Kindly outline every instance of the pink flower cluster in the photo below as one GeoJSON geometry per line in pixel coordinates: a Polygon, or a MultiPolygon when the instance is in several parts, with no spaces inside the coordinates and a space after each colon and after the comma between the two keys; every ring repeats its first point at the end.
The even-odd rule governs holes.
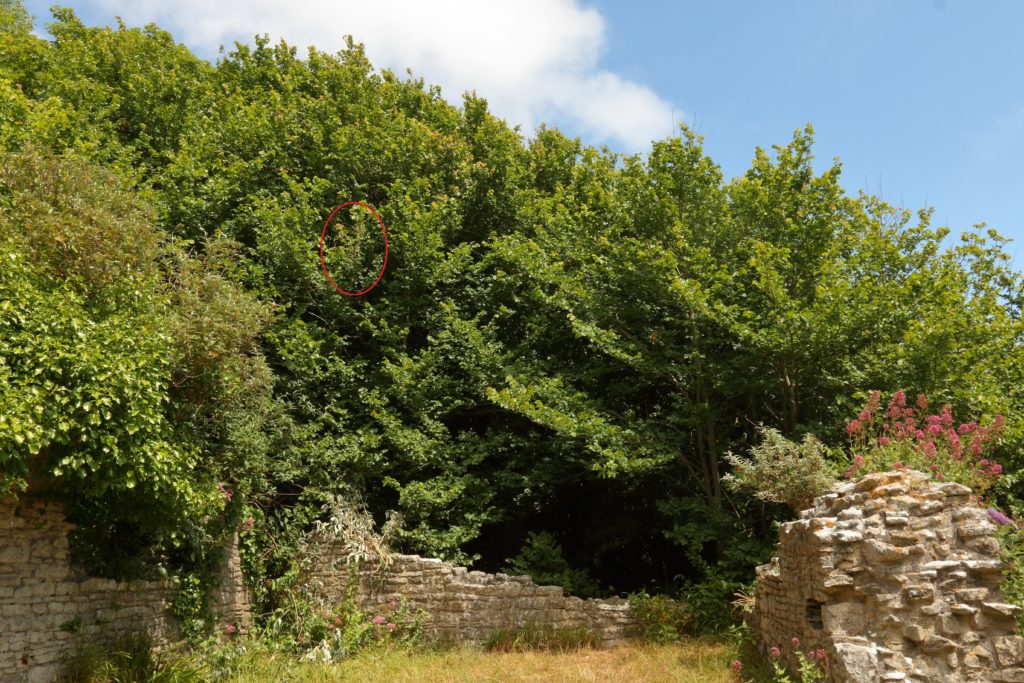
{"type": "MultiPolygon", "coordinates": [[[[826,651],[822,648],[807,650],[805,657],[807,661],[814,663],[823,671],[827,671],[829,667],[828,659],[826,651]]],[[[771,659],[781,659],[783,651],[781,646],[774,646],[769,649],[769,655],[771,659]]],[[[801,646],[801,642],[799,638],[793,636],[790,643],[798,658],[802,655],[798,650],[801,646]]],[[[734,666],[734,671],[739,671],[734,666]]]]}
{"type": "MultiPolygon", "coordinates": [[[[1000,436],[1005,426],[1005,418],[999,414],[987,427],[974,422],[955,424],[950,404],[943,405],[939,412],[930,414],[928,397],[923,394],[919,395],[914,407],[908,407],[906,393],[897,391],[883,411],[880,393],[875,390],[857,416],[846,425],[846,432],[853,442],[855,451],[867,452],[876,449],[895,448],[894,453],[900,452],[917,456],[918,466],[929,467],[937,479],[944,479],[943,463],[969,468],[977,476],[991,481],[1002,473],[1002,465],[982,456],[1000,436]]],[[[864,456],[858,453],[846,471],[847,479],[857,475],[867,466],[864,456]]],[[[895,460],[890,467],[901,469],[906,466],[902,460],[895,460]]]]}
{"type": "Polygon", "coordinates": [[[741,660],[737,659],[732,661],[731,665],[730,665],[734,676],[737,681],[741,681],[743,680],[742,676],[743,664],[741,660]]]}
{"type": "Polygon", "coordinates": [[[226,486],[225,482],[222,481],[217,483],[217,488],[220,493],[225,499],[225,503],[230,503],[233,497],[233,490],[226,486]]]}

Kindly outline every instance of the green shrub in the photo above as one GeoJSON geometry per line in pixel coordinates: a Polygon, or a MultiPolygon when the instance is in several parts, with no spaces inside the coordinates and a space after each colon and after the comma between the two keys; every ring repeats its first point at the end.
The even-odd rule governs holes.
{"type": "Polygon", "coordinates": [[[729,580],[712,572],[704,581],[687,585],[681,592],[681,599],[689,616],[693,635],[724,634],[737,624],[734,602],[738,593],[747,587],[744,584],[729,580]]]}
{"type": "Polygon", "coordinates": [[[806,435],[801,443],[794,442],[784,437],[779,431],[761,426],[758,431],[763,440],[750,450],[751,459],[747,459],[730,453],[725,456],[734,469],[724,477],[725,484],[735,489],[750,489],[761,500],[786,504],[796,512],[810,506],[814,498],[826,492],[836,479],[836,471],[828,459],[829,449],[811,434],[806,435]]]}
{"type": "Polygon", "coordinates": [[[586,570],[572,568],[564,557],[562,548],[553,535],[545,531],[537,532],[530,532],[523,547],[515,557],[508,559],[503,571],[515,575],[529,575],[538,585],[550,585],[561,586],[568,594],[583,597],[593,597],[599,593],[599,586],[589,575],[586,570]]]}
{"type": "MultiPolygon", "coordinates": [[[[1001,558],[1005,564],[1003,588],[1008,602],[1012,604],[1024,607],[1024,534],[1017,522],[1011,520],[1000,513],[996,515],[989,511],[995,521],[1000,525],[997,532],[1001,550],[1001,558]]],[[[1024,615],[1018,615],[1018,628],[1024,635],[1024,615]]]]}
{"type": "Polygon", "coordinates": [[[672,642],[688,636],[723,635],[733,632],[740,622],[736,615],[738,603],[742,602],[743,590],[747,586],[713,574],[703,581],[686,585],[676,600],[663,595],[650,595],[644,592],[632,594],[629,598],[631,610],[641,625],[642,637],[655,642],[672,642]]]}
{"type": "Polygon", "coordinates": [[[206,633],[210,620],[210,612],[208,608],[206,589],[200,577],[192,574],[179,577],[177,591],[172,599],[170,608],[178,623],[183,636],[191,642],[198,642],[206,633]]]}
{"type": "Polygon", "coordinates": [[[651,596],[645,592],[629,595],[629,602],[632,612],[641,625],[641,634],[644,639],[660,643],[675,641],[692,632],[693,619],[685,604],[662,595],[651,596]]]}

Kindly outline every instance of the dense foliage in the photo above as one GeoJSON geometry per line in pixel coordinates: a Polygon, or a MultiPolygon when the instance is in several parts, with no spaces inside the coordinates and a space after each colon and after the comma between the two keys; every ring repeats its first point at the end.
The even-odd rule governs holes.
{"type": "MultiPolygon", "coordinates": [[[[186,564],[240,519],[249,520],[242,541],[255,594],[266,609],[274,606],[274,579],[286,573],[296,545],[335,494],[359,491],[379,520],[394,508],[406,522],[396,541],[403,549],[496,568],[512,557],[518,571],[554,572],[580,590],[661,588],[711,577],[715,586],[746,580],[772,538],[771,524],[785,509],[723,486],[728,452],[746,453],[764,425],[797,442],[810,432],[832,447],[846,444],[845,421],[872,389],[914,388],[964,415],[1006,415],[998,459],[1013,473],[1024,439],[1024,359],[1020,347],[1021,283],[995,230],[971,229],[958,241],[930,223],[930,212],[896,209],[874,196],[844,193],[838,160],[815,172],[810,125],[782,146],[756,151],[750,171],[729,182],[691,131],[654,143],[647,155],[623,157],[544,128],[528,139],[491,115],[483,98],[468,94],[458,109],[422,82],[374,70],[355,43],[336,55],[258,40],[224,52],[215,65],[200,60],[158,28],[88,28],[68,10],[56,10],[49,41],[36,37],[15,4],[0,13],[0,257],[0,474],[6,486],[47,486],[74,502],[93,549],[117,541],[127,554],[186,564]],[[376,206],[391,239],[387,272],[373,291],[359,298],[341,296],[323,276],[317,248],[323,222],[334,207],[354,199],[376,206]]],[[[357,292],[379,265],[382,234],[351,210],[332,230],[326,257],[338,286],[357,292]]],[[[1020,491],[1011,473],[994,490],[1013,509],[1020,491]]]]}

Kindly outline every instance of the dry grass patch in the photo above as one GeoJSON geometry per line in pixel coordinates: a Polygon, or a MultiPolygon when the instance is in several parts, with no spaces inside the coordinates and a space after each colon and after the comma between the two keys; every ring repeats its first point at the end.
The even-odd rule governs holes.
{"type": "Polygon", "coordinates": [[[286,681],[305,681],[325,683],[339,683],[376,680],[392,683],[448,683],[527,682],[548,681],[562,683],[598,682],[602,681],[660,683],[724,683],[730,680],[728,665],[734,655],[733,649],[726,644],[710,641],[694,641],[669,645],[632,644],[607,650],[584,649],[561,653],[529,652],[488,653],[472,649],[457,649],[435,652],[394,652],[381,657],[367,654],[334,664],[300,663],[280,657],[263,657],[249,662],[234,680],[240,683],[278,683],[286,681]]]}

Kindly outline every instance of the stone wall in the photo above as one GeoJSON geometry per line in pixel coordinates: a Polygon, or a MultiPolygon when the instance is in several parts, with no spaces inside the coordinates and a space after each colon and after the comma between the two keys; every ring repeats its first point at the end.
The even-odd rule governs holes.
{"type": "Polygon", "coordinates": [[[241,566],[237,533],[235,533],[224,550],[225,554],[220,572],[215,578],[210,597],[211,609],[221,622],[235,626],[240,634],[246,634],[251,626],[251,605],[241,566]]]}
{"type": "MultiPolygon", "coordinates": [[[[19,681],[53,681],[59,673],[62,659],[73,654],[79,643],[98,642],[124,634],[146,631],[158,645],[178,641],[178,629],[167,607],[175,592],[172,582],[122,582],[79,575],[69,564],[68,532],[74,527],[64,519],[62,507],[55,503],[16,501],[11,498],[0,498],[0,683],[19,681]]],[[[231,544],[220,588],[214,592],[214,608],[228,620],[244,628],[248,623],[248,603],[238,567],[237,545],[231,544]]]]}
{"type": "MultiPolygon", "coordinates": [[[[591,630],[603,646],[613,646],[636,632],[638,626],[625,599],[582,599],[564,595],[562,588],[554,586],[537,586],[528,576],[511,576],[473,571],[440,560],[400,554],[392,556],[390,564],[383,566],[376,562],[362,563],[355,568],[354,598],[363,609],[369,611],[382,610],[388,601],[404,599],[411,608],[424,610],[428,614],[424,626],[424,636],[428,641],[482,644],[494,631],[519,628],[529,624],[563,627],[585,627],[591,630]]],[[[352,566],[346,563],[345,553],[340,546],[328,543],[317,547],[317,558],[309,580],[331,600],[343,602],[348,591],[352,566]]]]}
{"type": "Polygon", "coordinates": [[[58,673],[62,657],[72,653],[77,643],[144,629],[161,641],[176,638],[176,627],[165,606],[173,593],[169,582],[120,583],[111,580],[85,577],[75,574],[69,564],[67,535],[73,526],[65,521],[62,509],[54,503],[22,502],[0,498],[0,634],[0,681],[52,681],[58,673]]]}
{"type": "Polygon", "coordinates": [[[756,607],[750,618],[766,649],[778,645],[791,656],[790,639],[799,637],[802,649],[826,649],[834,681],[950,681],[1024,681],[1024,640],[1016,635],[1016,607],[1005,602],[996,530],[986,511],[974,503],[969,489],[959,484],[930,481],[930,475],[911,471],[873,474],[837,485],[796,521],[782,525],[777,556],[757,570],[756,607]]]}

